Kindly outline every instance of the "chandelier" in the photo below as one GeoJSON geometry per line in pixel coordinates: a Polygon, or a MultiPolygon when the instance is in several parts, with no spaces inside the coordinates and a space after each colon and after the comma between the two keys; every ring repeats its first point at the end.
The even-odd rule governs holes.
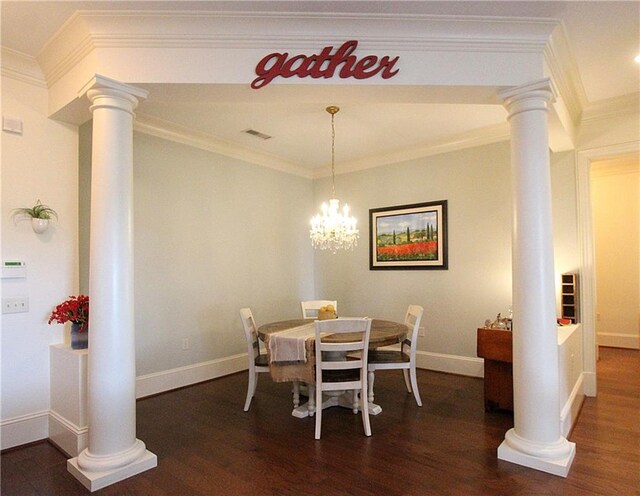
{"type": "Polygon", "coordinates": [[[339,200],[335,198],[335,133],[334,116],[340,109],[336,106],[330,106],[325,109],[331,116],[332,142],[331,154],[332,198],[328,203],[323,203],[321,207],[322,213],[315,216],[311,219],[310,239],[314,248],[324,250],[328,249],[335,253],[340,249],[352,249],[356,246],[359,233],[356,227],[356,219],[349,215],[349,207],[346,203],[340,212],[339,200]]]}

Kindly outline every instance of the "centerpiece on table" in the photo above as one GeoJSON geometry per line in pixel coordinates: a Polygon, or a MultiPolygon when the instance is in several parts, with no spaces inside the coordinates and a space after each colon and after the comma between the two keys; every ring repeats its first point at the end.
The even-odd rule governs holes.
{"type": "Polygon", "coordinates": [[[56,322],[60,324],[71,322],[71,349],[86,349],[88,345],[89,297],[85,295],[78,296],[71,296],[65,301],[57,306],[49,317],[48,323],[56,322]]]}
{"type": "Polygon", "coordinates": [[[318,313],[318,320],[336,319],[337,318],[337,314],[335,309],[333,305],[330,304],[319,308],[318,313]]]}

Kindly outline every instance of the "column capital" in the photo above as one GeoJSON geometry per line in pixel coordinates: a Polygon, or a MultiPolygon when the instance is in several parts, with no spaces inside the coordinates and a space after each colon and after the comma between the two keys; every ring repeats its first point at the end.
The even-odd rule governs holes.
{"type": "Polygon", "coordinates": [[[544,79],[532,82],[519,86],[510,88],[498,94],[498,98],[502,100],[504,106],[509,113],[508,119],[521,112],[531,110],[542,110],[547,111],[549,103],[553,102],[557,96],[557,92],[552,82],[548,77],[544,79]]]}
{"type": "Polygon", "coordinates": [[[148,91],[96,74],[83,87],[78,93],[78,97],[81,98],[86,95],[93,104],[89,109],[93,112],[96,108],[105,106],[122,110],[132,113],[137,106],[140,99],[146,99],[148,95],[148,91]]]}

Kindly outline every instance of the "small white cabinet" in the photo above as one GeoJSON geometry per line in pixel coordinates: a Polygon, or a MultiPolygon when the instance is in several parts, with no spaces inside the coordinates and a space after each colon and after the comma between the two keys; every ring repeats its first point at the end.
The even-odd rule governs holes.
{"type": "Polygon", "coordinates": [[[50,345],[50,379],[51,403],[49,419],[49,439],[71,457],[77,456],[87,445],[88,438],[87,415],[87,372],[88,350],[73,350],[66,344],[50,345]]]}

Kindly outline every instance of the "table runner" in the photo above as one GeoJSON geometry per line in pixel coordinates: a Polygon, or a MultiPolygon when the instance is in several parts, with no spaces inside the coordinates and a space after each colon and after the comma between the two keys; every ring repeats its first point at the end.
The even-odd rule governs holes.
{"type": "Polygon", "coordinates": [[[303,325],[275,333],[270,336],[268,344],[269,350],[269,360],[270,364],[276,363],[307,362],[306,343],[307,339],[314,336],[315,331],[313,323],[303,325]]]}
{"type": "Polygon", "coordinates": [[[296,334],[302,334],[306,330],[308,334],[306,339],[298,339],[300,336],[295,337],[296,348],[301,340],[304,346],[304,355],[307,360],[291,361],[274,361],[271,357],[271,341],[276,339],[279,334],[287,333],[287,330],[275,332],[269,335],[266,340],[267,350],[269,357],[269,366],[271,377],[274,382],[285,382],[298,381],[309,384],[315,384],[315,357],[314,353],[315,341],[315,328],[313,322],[301,326],[297,326],[291,330],[296,334]]]}

